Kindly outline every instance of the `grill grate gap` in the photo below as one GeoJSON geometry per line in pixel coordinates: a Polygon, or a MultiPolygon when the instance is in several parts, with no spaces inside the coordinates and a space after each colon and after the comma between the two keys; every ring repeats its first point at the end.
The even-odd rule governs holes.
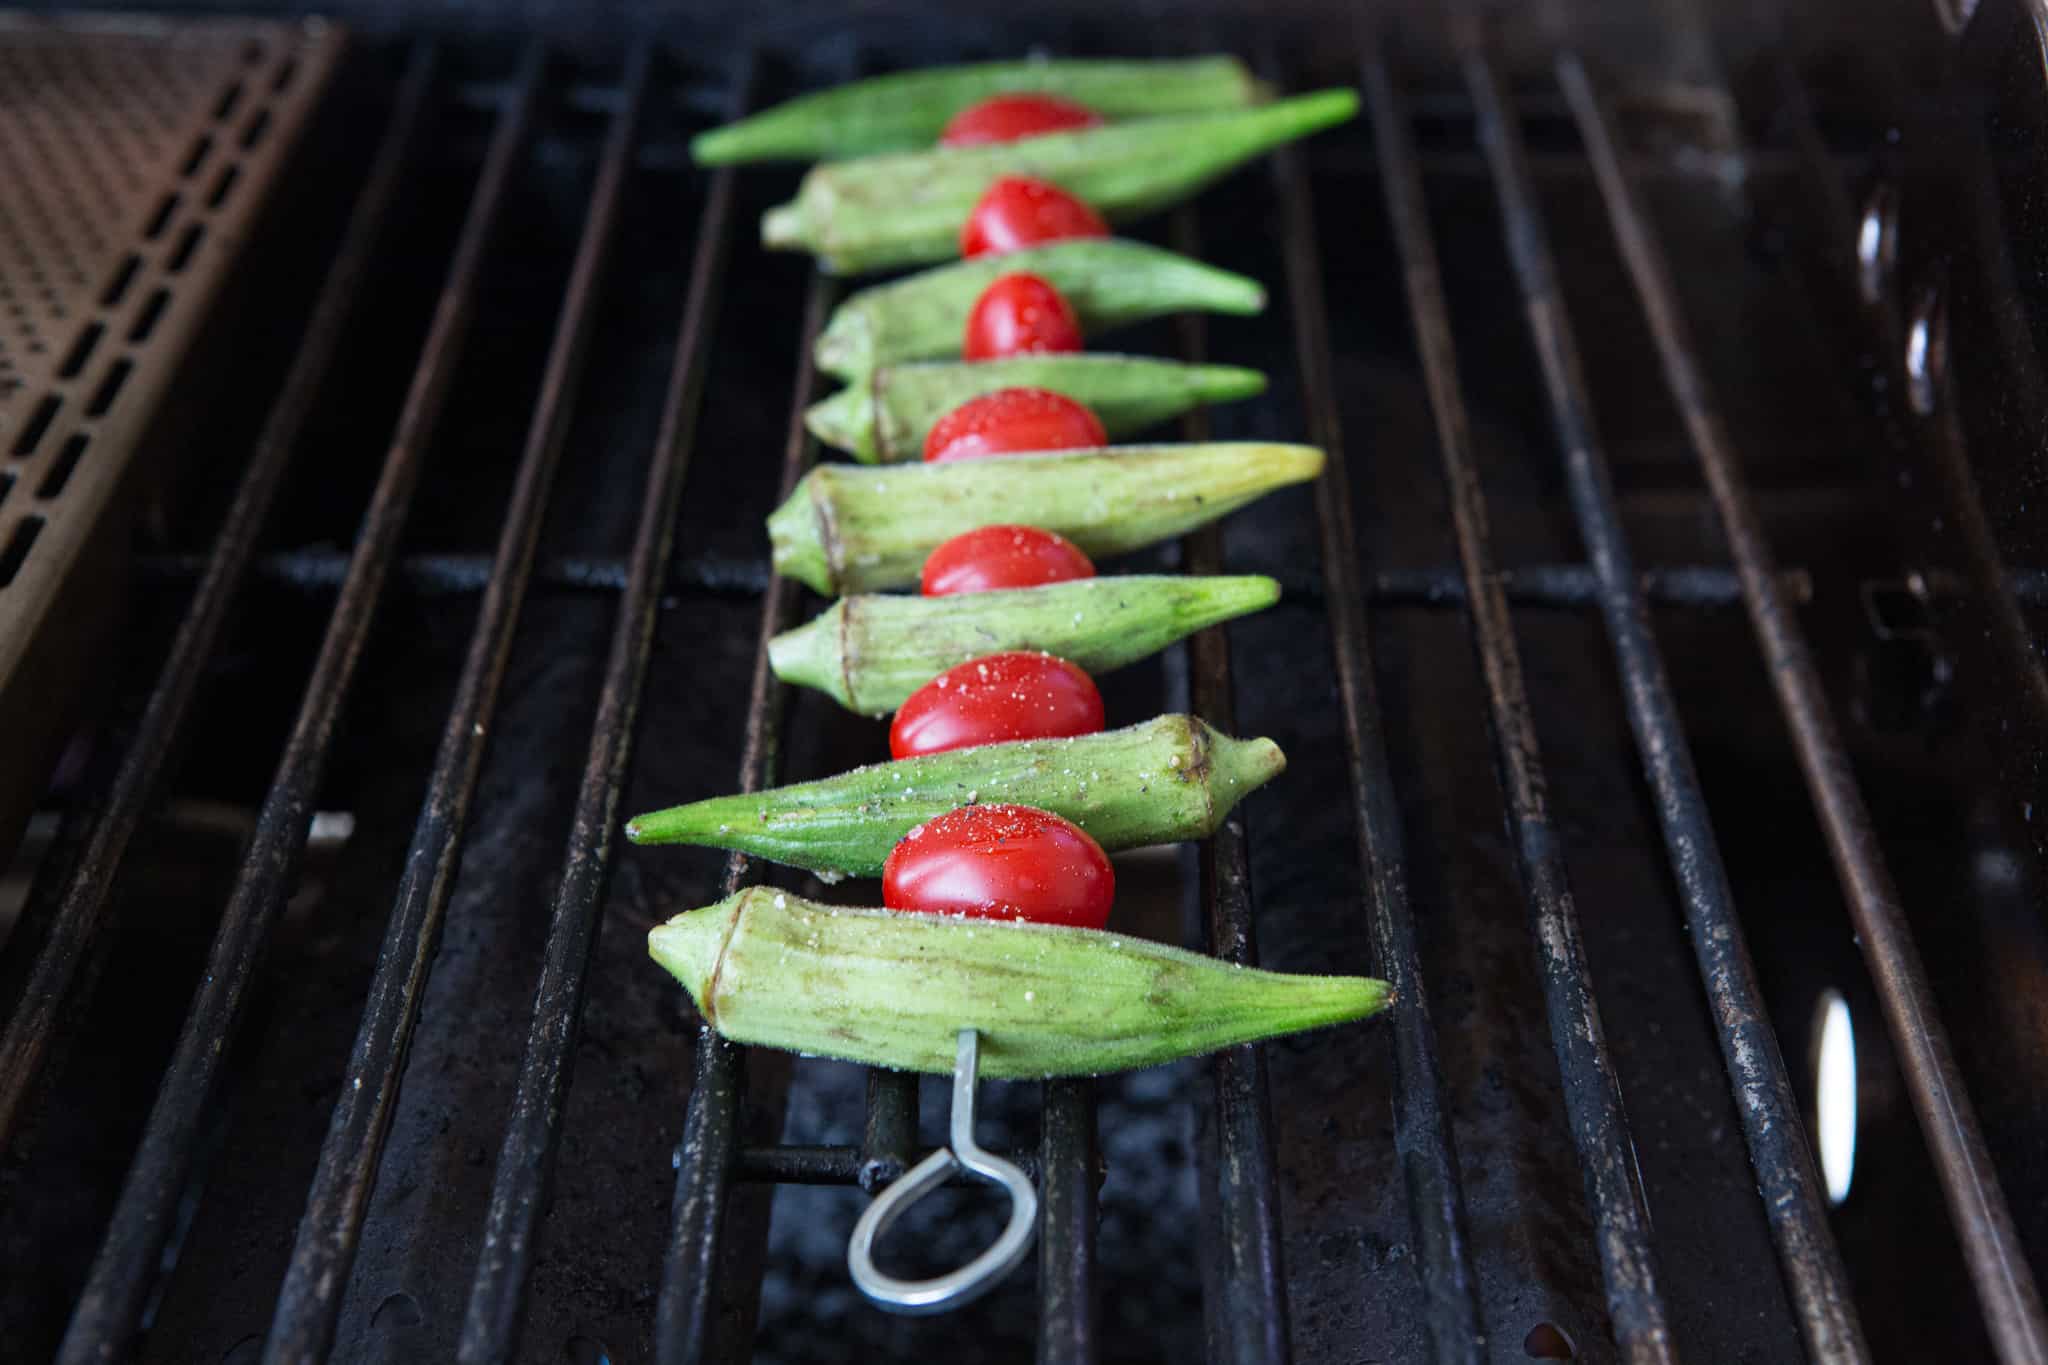
{"type": "Polygon", "coordinates": [[[32,546],[45,524],[44,518],[38,515],[30,515],[22,519],[15,527],[4,550],[0,550],[0,589],[8,588],[15,580],[32,546]]]}
{"type": "Polygon", "coordinates": [[[139,313],[130,331],[128,339],[131,344],[139,344],[146,341],[154,331],[170,299],[170,290],[160,287],[153,291],[139,313]]]}
{"type": "Polygon", "coordinates": [[[109,410],[134,367],[132,359],[123,355],[113,362],[85,409],[85,415],[90,418],[102,417],[109,410]]]}
{"type": "Polygon", "coordinates": [[[61,405],[61,398],[55,394],[45,394],[39,401],[12,446],[11,453],[15,458],[26,458],[34,453],[42,438],[54,420],[61,405]]]}
{"type": "Polygon", "coordinates": [[[125,257],[100,299],[101,307],[109,309],[118,306],[125,296],[142,263],[141,256],[132,253],[125,257]]]}
{"type": "Polygon", "coordinates": [[[186,228],[165,267],[166,272],[173,275],[181,273],[190,262],[206,231],[204,223],[193,223],[186,228]]]}
{"type": "Polygon", "coordinates": [[[50,470],[37,491],[38,500],[50,500],[61,494],[79,463],[89,443],[89,436],[83,432],[74,432],[62,443],[50,470]]]}

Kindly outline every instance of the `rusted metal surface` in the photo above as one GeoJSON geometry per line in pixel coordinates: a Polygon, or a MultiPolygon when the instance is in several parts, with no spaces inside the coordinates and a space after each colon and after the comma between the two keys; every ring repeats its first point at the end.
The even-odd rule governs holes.
{"type": "Polygon", "coordinates": [[[2048,1323],[1968,1095],[1961,1084],[1944,1026],[1804,633],[1776,584],[1773,553],[1686,320],[1648,212],[1620,162],[1609,114],[1580,60],[1566,53],[1557,70],[1594,168],[1621,251],[1653,334],[1667,380],[1708,483],[1742,581],[1749,614],[1858,933],[1925,1139],[1931,1151],[1995,1346],[2005,1361],[2048,1361],[2048,1323]]]}

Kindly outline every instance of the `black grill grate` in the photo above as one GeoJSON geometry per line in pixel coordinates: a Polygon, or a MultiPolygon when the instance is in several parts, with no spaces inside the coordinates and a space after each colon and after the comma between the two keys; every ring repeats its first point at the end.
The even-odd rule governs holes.
{"type": "MultiPolygon", "coordinates": [[[[760,598],[738,783],[745,791],[791,776],[786,756],[788,691],[767,671],[766,641],[800,615],[798,588],[715,546],[672,551],[724,311],[730,310],[741,176],[710,175],[631,550],[624,557],[550,560],[541,543],[651,105],[673,88],[667,60],[645,47],[574,89],[605,121],[602,149],[495,554],[404,556],[402,529],[543,104],[564,86],[560,58],[533,44],[495,97],[481,169],[369,513],[346,557],[331,551],[258,556],[256,542],[401,195],[424,112],[449,82],[425,47],[414,51],[341,247],[217,541],[205,563],[162,555],[144,565],[156,578],[199,582],[122,768],[66,877],[27,992],[0,1039],[0,1143],[23,1132],[69,999],[89,984],[118,869],[163,784],[202,674],[246,581],[339,591],[316,663],[154,1107],[58,1358],[82,1362],[119,1352],[146,1326],[213,1140],[209,1110],[254,977],[294,881],[336,725],[391,579],[418,595],[481,593],[481,601],[261,1358],[313,1360],[334,1349],[523,610],[548,587],[616,595],[610,644],[566,848],[543,937],[515,1090],[492,1156],[490,1195],[471,1267],[443,1267],[461,1281],[458,1360],[526,1359],[517,1348],[562,1141],[566,1104],[624,791],[664,595],[688,590],[760,598]]],[[[1306,158],[1274,159],[1276,222],[1308,437],[1332,454],[1314,499],[1322,576],[1288,582],[1288,605],[1323,613],[1344,740],[1364,917],[1335,957],[1367,962],[1399,987],[1389,1032],[1393,1142],[1428,1355],[1459,1362],[1494,1354],[1408,874],[1404,832],[1368,612],[1393,604],[1462,608],[1485,681],[1487,720],[1619,1357],[1677,1360],[1652,1246],[1686,1232],[1653,1226],[1593,972],[1581,944],[1511,609],[1519,605],[1600,608],[1799,1333],[1817,1359],[1868,1355],[1648,608],[1749,607],[1849,893],[1995,1340],[2010,1359],[2039,1358],[2048,1333],[2011,1223],[1789,605],[1808,587],[1802,573],[1777,573],[1710,400],[1644,212],[1631,196],[1609,116],[1574,63],[1561,80],[1729,532],[1735,570],[1687,565],[1638,574],[1621,521],[1513,106],[1483,54],[1465,54],[1465,76],[1589,562],[1503,570],[1472,450],[1434,234],[1401,83],[1375,52],[1363,68],[1380,177],[1437,430],[1460,564],[1456,571],[1375,569],[1356,525],[1316,194],[1306,158]]],[[[748,1184],[854,1185],[872,1193],[921,1156],[915,1078],[871,1072],[860,1142],[800,1146],[763,1140],[749,1088],[771,1116],[786,1079],[782,1060],[750,1054],[704,1031],[697,1043],[658,1280],[634,1311],[653,1318],[655,1357],[665,1363],[725,1358],[733,1319],[750,1323],[765,1222],[734,1216],[748,1184]]],[[[1203,1302],[1211,1358],[1285,1362],[1293,1354],[1281,1144],[1265,1048],[1236,1048],[1215,1059],[1203,1119],[1212,1269],[1203,1302]]],[[[1045,1192],[1037,1297],[1040,1362],[1098,1358],[1097,1189],[1104,1173],[1094,1081],[1045,1085],[1036,1150],[1014,1154],[1045,1192]]],[[[1195,938],[1211,952],[1255,960],[1251,853],[1241,815],[1202,850],[1195,938]]],[[[785,495],[817,456],[801,421],[820,388],[810,348],[841,287],[814,277],[799,334],[778,486],[785,495]]],[[[1191,708],[1230,731],[1236,710],[1230,642],[1220,629],[1189,645],[1185,671],[1191,708]]],[[[1224,564],[1223,535],[1201,532],[1176,550],[1190,571],[1224,564]]],[[[731,111],[746,107],[757,85],[751,60],[723,73],[731,111]]],[[[747,858],[727,859],[720,895],[758,874],[747,858]]],[[[1195,251],[1199,209],[1177,215],[1174,238],[1195,251]]],[[[1183,352],[1207,348],[1200,321],[1184,320],[1183,352]]]]}

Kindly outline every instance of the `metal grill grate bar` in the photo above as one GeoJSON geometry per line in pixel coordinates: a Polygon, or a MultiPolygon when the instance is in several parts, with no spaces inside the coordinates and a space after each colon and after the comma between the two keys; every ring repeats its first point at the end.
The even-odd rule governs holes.
{"type": "Polygon", "coordinates": [[[1394,1137],[1417,1241],[1427,1330],[1436,1361],[1479,1365],[1484,1341],[1471,1262],[1462,1184],[1451,1136],[1407,884],[1402,826],[1375,683],[1362,568],[1332,368],[1318,246],[1307,179],[1298,150],[1284,149],[1273,158],[1281,209],[1284,253],[1311,441],[1325,450],[1329,459],[1315,491],[1333,657],[1342,706],[1376,973],[1394,985],[1394,1137]]]}
{"type": "Polygon", "coordinates": [[[2048,1361],[2048,1324],[1969,1097],[1964,1089],[1926,975],[1806,640],[1775,582],[1773,555],[1685,319],[1670,271],[1645,209],[1620,163],[1608,111],[1577,58],[1567,53],[1558,62],[1558,75],[1591,159],[1607,212],[1659,352],[1665,375],[1703,469],[1742,581],[1749,614],[1845,894],[1927,1146],[1933,1157],[1995,1347],[2005,1361],[2048,1361]]]}
{"type": "Polygon", "coordinates": [[[254,452],[126,755],[61,902],[23,997],[0,1040],[0,1151],[8,1147],[51,1045],[62,1006],[105,924],[114,878],[179,746],[197,687],[251,563],[259,536],[297,447],[306,419],[348,327],[388,217],[431,84],[432,50],[415,48],[391,119],[292,364],[256,443],[254,452]]]}
{"type": "Polygon", "coordinates": [[[536,46],[523,57],[517,99],[499,120],[425,346],[303,701],[209,956],[207,970],[188,1015],[135,1160],[59,1354],[60,1365],[80,1365],[122,1354],[135,1331],[198,1146],[200,1128],[265,942],[290,885],[335,727],[400,540],[403,522],[471,320],[479,277],[527,129],[543,72],[544,56],[536,46]]]}
{"type": "MultiPolygon", "coordinates": [[[[1548,609],[1584,608],[1598,604],[1599,579],[1589,564],[1528,564],[1501,570],[1502,585],[1512,605],[1548,609]]],[[[1655,566],[1643,572],[1641,582],[1648,603],[1657,606],[1703,608],[1739,606],[1740,586],[1733,570],[1704,564],[1655,566]]],[[[1457,567],[1375,569],[1364,588],[1366,602],[1379,607],[1453,608],[1465,603],[1465,586],[1457,567]]],[[[679,557],[670,565],[669,592],[755,597],[765,590],[770,572],[764,562],[708,553],[679,557]]],[[[410,593],[424,597],[478,594],[490,585],[493,557],[475,553],[421,553],[405,556],[396,569],[410,593]]],[[[257,581],[311,594],[333,590],[345,573],[346,557],[321,547],[259,554],[252,566],[257,581]]],[[[623,561],[609,556],[566,556],[539,561],[533,578],[536,591],[614,593],[623,589],[627,574],[623,561]]],[[[1281,605],[1322,608],[1326,597],[1321,577],[1275,565],[1271,572],[1281,582],[1281,605]]],[[[171,553],[140,556],[139,573],[160,581],[191,581],[199,576],[206,562],[201,556],[171,553]]],[[[2024,605],[2048,605],[2048,576],[2034,570],[2011,575],[2009,587],[2024,605]]],[[[1804,603],[1811,595],[1811,574],[1797,567],[1782,573],[1783,589],[1794,602],[1804,603]]],[[[1955,584],[1930,575],[1929,589],[1940,594],[1955,590],[1955,584]]]]}
{"type": "Polygon", "coordinates": [[[1633,1143],[1582,943],[1561,840],[1549,816],[1538,737],[1530,713],[1509,604],[1499,586],[1485,501],[1469,442],[1469,426],[1408,115],[1384,61],[1375,53],[1366,64],[1364,81],[1390,218],[1399,244],[1413,325],[1437,425],[1438,441],[1467,588],[1471,630],[1487,690],[1490,728],[1532,926],[1540,950],[1543,989],[1567,1110],[1598,1232],[1599,1252],[1617,1343],[1631,1362],[1676,1361],[1677,1355],[1666,1320],[1633,1143]]]}
{"type": "Polygon", "coordinates": [[[624,102],[613,118],[497,551],[425,796],[361,1024],[308,1197],[264,1355],[267,1362],[321,1361],[332,1348],[335,1326],[389,1128],[406,1054],[460,857],[465,827],[580,379],[631,159],[651,58],[643,47],[628,60],[624,102]]]}
{"type": "Polygon", "coordinates": [[[1513,107],[1498,75],[1482,53],[1469,53],[1464,66],[1502,209],[1504,233],[1522,293],[1565,463],[1575,517],[1600,579],[1599,601],[1624,685],[1628,714],[1656,805],[1764,1207],[1810,1355],[1818,1361],[1857,1361],[1869,1358],[1832,1233],[1800,1110],[1767,1013],[1627,540],[1605,452],[1597,432],[1576,345],[1513,107]]]}
{"type": "MultiPolygon", "coordinates": [[[[1239,1045],[1217,1054],[1212,1060],[1215,1196],[1220,1204],[1219,1291],[1204,1306],[1211,1360],[1285,1363],[1291,1356],[1265,1051],[1257,1045],[1239,1045]]],[[[1201,847],[1201,950],[1245,966],[1257,965],[1248,844],[1242,815],[1232,815],[1201,847]]],[[[1191,710],[1228,735],[1237,731],[1229,641],[1225,627],[1202,630],[1187,643],[1191,710]]],[[[1225,573],[1221,527],[1212,523],[1182,541],[1183,568],[1192,575],[1225,573]]],[[[1180,317],[1183,357],[1193,364],[1206,361],[1206,323],[1199,313],[1180,317]]],[[[1175,248],[1194,260],[1201,257],[1197,214],[1191,207],[1175,215],[1175,248]]],[[[1183,421],[1183,434],[1189,442],[1209,440],[1210,424],[1206,411],[1196,410],[1183,421]]]]}
{"type": "MultiPolygon", "coordinates": [[[[715,175],[699,224],[680,337],[645,487],[626,588],[620,603],[547,941],[515,1097],[495,1167],[491,1201],[456,1358],[465,1365],[509,1359],[516,1341],[539,1221],[553,1169],[581,1014],[589,962],[608,883],[618,800],[628,771],[656,616],[673,546],[675,521],[693,448],[713,332],[723,292],[734,196],[730,171],[715,175]]],[[[743,107],[752,72],[748,63],[735,73],[734,113],[743,107]]]]}
{"type": "MultiPolygon", "coordinates": [[[[718,1250],[727,1198],[738,1167],[740,1094],[743,1083],[744,1050],[720,1037],[707,1025],[700,1029],[693,1083],[686,1111],[657,1311],[657,1357],[662,1365],[697,1365],[709,1350],[718,1250]]],[[[779,574],[772,575],[762,603],[739,780],[741,792],[758,791],[777,780],[780,718],[788,702],[788,686],[774,676],[768,660],[768,642],[795,619],[799,585],[779,574]]],[[[777,501],[787,497],[816,458],[816,447],[804,425],[804,412],[819,388],[813,344],[837,295],[836,287],[820,275],[813,280],[799,339],[799,359],[777,501]]],[[[890,1144],[904,1141],[904,1128],[915,1129],[915,1083],[906,1099],[901,1083],[882,1081],[876,1087],[894,1092],[887,1104],[908,1115],[888,1120],[890,1144]]],[[[720,896],[734,894],[745,882],[752,860],[735,852],[726,862],[720,896]]],[[[870,1159],[863,1153],[860,1170],[866,1175],[870,1159]]],[[[717,173],[729,181],[730,169],[717,173]]]]}

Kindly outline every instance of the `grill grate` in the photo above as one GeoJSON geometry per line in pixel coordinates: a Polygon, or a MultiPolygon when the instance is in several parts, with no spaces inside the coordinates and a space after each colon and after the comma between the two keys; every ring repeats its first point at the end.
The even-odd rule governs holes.
{"type": "MultiPolygon", "coordinates": [[[[690,236],[686,299],[630,549],[623,558],[545,560],[540,553],[630,183],[667,62],[641,47],[605,76],[602,149],[492,557],[403,555],[401,529],[448,403],[517,179],[561,80],[561,56],[526,46],[492,111],[482,169],[367,513],[352,549],[257,556],[257,540],[402,197],[426,112],[448,80],[428,47],[414,52],[345,235],[211,557],[142,566],[163,579],[198,576],[191,606],[107,799],[86,835],[22,1002],[0,1037],[0,1145],[24,1131],[65,1011],[109,927],[115,878],[185,729],[231,605],[246,580],[338,594],[295,719],[131,1169],[58,1357],[69,1362],[120,1353],[145,1329],[207,1142],[228,1048],[293,883],[359,658],[395,581],[419,594],[481,595],[341,1085],[260,1352],[269,1361],[319,1360],[332,1352],[452,895],[521,615],[544,590],[601,591],[618,599],[455,1355],[476,1362],[515,1358],[563,1131],[613,844],[665,593],[704,589],[760,600],[739,774],[743,791],[787,776],[789,691],[767,670],[767,639],[798,618],[797,586],[675,539],[730,285],[741,177],[719,171],[690,236]]],[[[1365,561],[1350,478],[1316,194],[1304,156],[1275,157],[1279,237],[1309,437],[1332,456],[1314,496],[1322,580],[1289,583],[1288,603],[1325,614],[1359,861],[1351,886],[1367,913],[1333,955],[1390,977],[1393,1144],[1413,1242],[1416,1300],[1431,1359],[1475,1362],[1494,1353],[1409,873],[1368,613],[1394,603],[1461,609],[1484,678],[1489,726],[1557,1062],[1621,1359],[1677,1360],[1654,1244],[1685,1234],[1653,1227],[1522,677],[1514,606],[1599,607],[1799,1331],[1817,1359],[1868,1355],[1821,1202],[1792,1086],[1766,1017],[1648,606],[1749,607],[1860,922],[1999,1347],[2012,1360],[2037,1356],[2041,1310],[1789,606],[1804,599],[1805,575],[1777,572],[1729,453],[1643,211],[1630,195],[1608,116],[1575,64],[1560,78],[1728,528],[1735,563],[1637,573],[1550,254],[1514,107],[1487,58],[1465,53],[1465,76],[1590,565],[1500,565],[1470,431],[1415,138],[1401,83],[1375,51],[1365,71],[1376,165],[1396,240],[1460,557],[1456,571],[1376,570],[1365,561]]],[[[855,1185],[872,1193],[921,1156],[916,1078],[871,1071],[859,1143],[797,1146],[761,1140],[785,1084],[776,1061],[698,1030],[658,1283],[639,1305],[663,1364],[724,1358],[733,1317],[750,1323],[762,1222],[734,1217],[748,1183],[855,1185]]],[[[1286,1362],[1300,1344],[1290,1309],[1269,1051],[1245,1046],[1219,1056],[1202,1119],[1215,1150],[1203,1175],[1213,1210],[1213,1279],[1203,1287],[1212,1359],[1286,1362]]],[[[1105,1354],[1097,1335],[1099,1183],[1104,1172],[1093,1082],[1051,1083],[1034,1152],[1012,1154],[1042,1185],[1037,1357],[1086,1363],[1105,1354]]],[[[1252,861],[1242,816],[1202,848],[1193,938],[1224,957],[1256,961],[1252,861]]],[[[234,194],[228,143],[283,142],[275,118],[243,84],[209,106],[216,129],[183,149],[190,195],[234,194]]],[[[801,421],[818,390],[810,347],[841,287],[814,276],[799,335],[781,463],[785,495],[817,457],[801,421]]],[[[1185,653],[1190,707],[1226,731],[1236,713],[1230,640],[1220,628],[1185,653]]],[[[77,346],[141,344],[167,305],[134,271],[115,275],[126,312],[77,346]]],[[[174,275],[186,250],[183,197],[135,203],[137,219],[174,275]]],[[[1203,531],[1177,548],[1191,572],[1224,565],[1223,536],[1203,531]]],[[[52,353],[82,402],[115,373],[52,353]]],[[[61,407],[23,427],[48,449],[68,430],[61,407]]],[[[733,112],[757,87],[751,60],[725,74],[733,112]]],[[[738,855],[725,861],[721,895],[762,873],[738,855]]],[[[1177,338],[1190,359],[1207,349],[1200,320],[1183,320],[1177,338]]],[[[1177,244],[1194,252],[1199,210],[1179,214],[1177,244]]]]}

